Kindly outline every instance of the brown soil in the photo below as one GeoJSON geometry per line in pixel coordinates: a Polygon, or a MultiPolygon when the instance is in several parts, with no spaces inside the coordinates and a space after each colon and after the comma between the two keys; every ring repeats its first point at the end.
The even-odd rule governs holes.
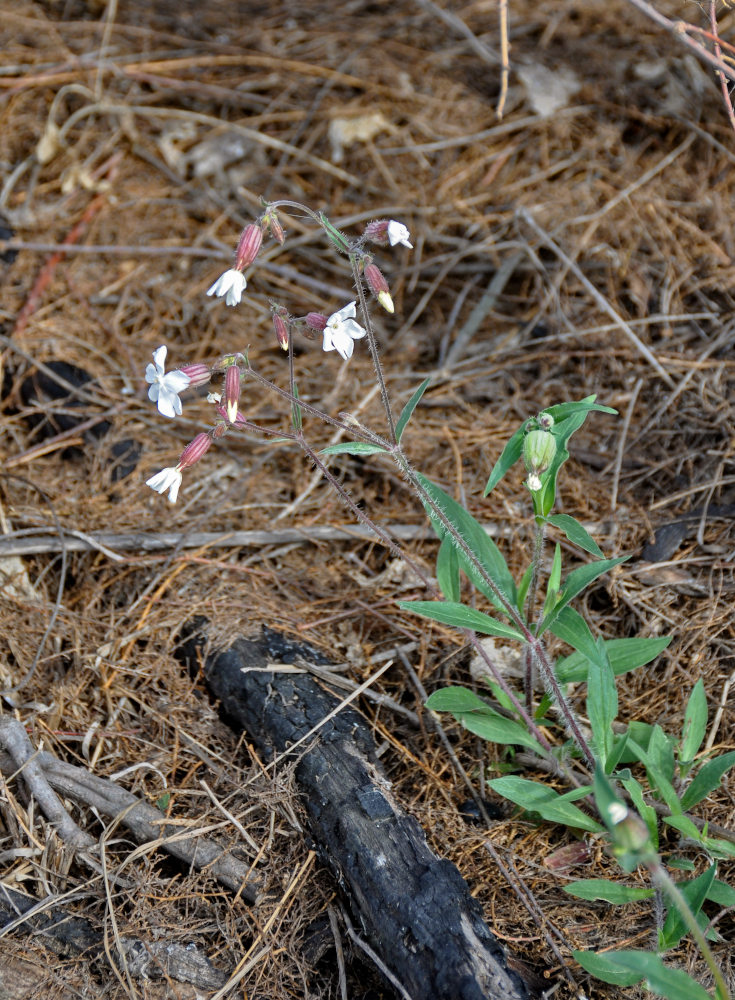
{"type": "MultiPolygon", "coordinates": [[[[396,601],[422,592],[389,571],[393,558],[379,543],[310,540],[311,527],[355,522],[295,447],[230,434],[189,471],[175,507],[144,486],[209,420],[208,404],[185,399],[184,417],[165,421],[147,399],[142,371],[163,342],[173,367],[248,349],[253,368],[286,386],[288,362],[274,340],[269,303],[330,313],[353,297],[350,273],[317,232],[290,217],[282,250],[268,240],[241,307],[230,309],[203,294],[229,262],[240,231],[261,209],[261,198],[303,200],[354,234],[370,219],[400,217],[411,229],[415,250],[376,250],[397,308],[375,318],[390,390],[400,407],[424,376],[435,378],[404,439],[414,463],[496,528],[512,571],[522,573],[529,555],[529,507],[519,470],[483,501],[484,482],[509,433],[543,406],[595,393],[621,417],[593,415],[578,434],[561,482],[560,508],[590,526],[605,555],[633,557],[593,587],[578,607],[605,637],[672,633],[674,641],[656,662],[619,680],[620,714],[679,732],[689,691],[703,677],[709,703],[712,746],[722,753],[735,747],[735,722],[728,696],[734,673],[735,233],[735,143],[714,74],[623,0],[593,5],[555,0],[510,3],[511,79],[503,120],[495,115],[500,85],[498,12],[494,0],[452,6],[474,41],[421,3],[250,3],[149,0],[13,0],[0,20],[0,206],[5,234],[25,248],[0,253],[2,529],[6,536],[46,538],[47,550],[2,560],[0,684],[35,745],[118,781],[172,817],[235,845],[257,870],[268,898],[256,908],[148,848],[134,856],[119,830],[107,831],[104,868],[79,862],[12,779],[0,792],[0,873],[3,883],[36,896],[70,893],[69,907],[115,933],[194,945],[228,973],[246,956],[260,955],[232,996],[271,998],[340,996],[333,946],[319,959],[312,940],[339,898],[337,886],[310,856],[288,770],[273,776],[219,719],[199,680],[187,677],[174,657],[176,636],[194,614],[207,616],[221,642],[269,624],[349,662],[348,678],[362,684],[402,642],[425,688],[471,682],[459,635],[398,610],[396,601]],[[64,552],[64,534],[213,532],[214,542],[150,552],[142,546],[64,552]],[[80,401],[52,400],[37,380],[52,361],[82,368],[91,378],[80,401]],[[674,549],[652,566],[639,558],[659,527],[696,510],[674,549]],[[305,541],[233,546],[231,531],[304,529],[305,541]],[[572,74],[577,84],[549,115],[539,112],[539,99],[572,74]],[[139,461],[126,476],[114,457],[123,441],[138,443],[139,461]],[[347,128],[340,153],[333,138],[344,120],[362,121],[363,139],[347,128]],[[505,265],[508,279],[491,302],[486,291],[505,265]]],[[[590,980],[571,960],[571,948],[648,947],[654,934],[651,907],[580,903],[561,891],[571,878],[624,877],[596,839],[582,864],[558,872],[548,858],[574,839],[567,829],[519,821],[509,807],[489,832],[459,811],[467,793],[437,736],[366,700],[359,704],[371,721],[397,796],[427,830],[433,849],[458,865],[496,933],[560,999],[574,995],[538,927],[504,883],[483,845],[488,838],[522,877],[564,940],[561,953],[588,998],[637,995],[590,980]]],[[[131,980],[107,963],[54,957],[19,929],[3,941],[3,963],[27,960],[46,969],[37,996],[192,997],[191,986],[131,980]]],[[[295,350],[302,398],[380,429],[382,414],[364,341],[348,366],[303,339],[295,350]]],[[[384,524],[425,524],[420,505],[385,460],[342,457],[332,464],[359,503],[384,524]]],[[[466,771],[480,784],[504,754],[448,723],[447,732],[466,771]]],[[[289,427],[279,398],[247,382],[241,406],[256,423],[289,427]]],[[[375,688],[416,713],[422,703],[398,659],[375,688]]],[[[382,982],[359,952],[348,960],[348,996],[381,996],[382,982]]],[[[732,778],[695,811],[715,824],[735,826],[732,778]]],[[[706,967],[685,941],[672,958],[708,985],[706,967]]],[[[69,804],[77,824],[100,839],[108,821],[69,804]]],[[[436,543],[419,537],[408,549],[433,572],[436,543]]],[[[733,915],[725,914],[715,952],[727,968],[733,915]]],[[[661,2],[666,16],[707,20],[696,6],[661,2]]],[[[664,830],[661,852],[705,861],[664,830]]],[[[308,437],[319,448],[331,441],[333,429],[310,420],[308,437]]],[[[721,10],[720,35],[735,35],[735,13],[721,10]]],[[[79,378],[75,368],[55,368],[69,382],[79,378]]]]}

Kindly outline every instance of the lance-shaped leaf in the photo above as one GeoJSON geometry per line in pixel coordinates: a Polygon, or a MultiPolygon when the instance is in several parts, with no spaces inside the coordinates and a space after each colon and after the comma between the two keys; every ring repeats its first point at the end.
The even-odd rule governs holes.
{"type": "Polygon", "coordinates": [[[402,601],[397,603],[401,608],[418,614],[440,623],[463,629],[467,628],[483,634],[523,641],[523,637],[517,630],[506,624],[495,619],[484,613],[460,603],[445,601],[402,601]]]}
{"type": "Polygon", "coordinates": [[[413,394],[404,407],[396,424],[396,439],[399,443],[404,430],[412,414],[430,383],[430,378],[426,378],[413,394]]]}

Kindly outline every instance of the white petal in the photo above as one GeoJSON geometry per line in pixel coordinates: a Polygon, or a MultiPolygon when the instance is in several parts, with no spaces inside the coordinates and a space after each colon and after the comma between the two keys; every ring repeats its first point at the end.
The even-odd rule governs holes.
{"type": "Polygon", "coordinates": [[[174,393],[180,393],[186,389],[192,380],[185,373],[178,370],[174,370],[166,374],[163,378],[163,383],[166,389],[174,393]]]}
{"type": "Polygon", "coordinates": [[[172,503],[176,502],[180,485],[182,481],[182,476],[181,472],[178,468],[168,467],[151,477],[145,484],[160,494],[162,494],[169,490],[169,498],[172,503]]]}
{"type": "Polygon", "coordinates": [[[148,363],[145,373],[145,378],[148,383],[155,383],[158,377],[159,373],[156,367],[152,363],[148,363]]]}
{"type": "Polygon", "coordinates": [[[158,397],[157,405],[159,412],[166,417],[173,418],[181,414],[182,410],[181,403],[177,395],[169,392],[163,386],[158,397]]]}
{"type": "Polygon", "coordinates": [[[334,346],[343,359],[347,361],[350,359],[353,353],[354,345],[354,341],[349,335],[341,333],[333,337],[334,346]]]}
{"type": "Polygon", "coordinates": [[[162,374],[165,368],[165,362],[167,354],[167,347],[164,344],[153,352],[154,363],[157,370],[162,374]]]}
{"type": "Polygon", "coordinates": [[[341,309],[330,316],[327,321],[327,325],[332,325],[335,323],[340,324],[345,320],[349,318],[354,318],[356,314],[356,301],[353,300],[341,309]]]}
{"type": "Polygon", "coordinates": [[[160,385],[157,381],[149,387],[148,393],[148,397],[151,401],[156,402],[158,398],[160,390],[160,385]]]}
{"type": "Polygon", "coordinates": [[[360,339],[366,335],[366,331],[353,319],[348,319],[342,324],[342,329],[351,339],[360,339]]]}
{"type": "Polygon", "coordinates": [[[410,233],[407,227],[401,223],[395,220],[390,220],[387,227],[387,234],[390,245],[393,246],[400,244],[410,249],[413,249],[410,239],[410,233]]]}

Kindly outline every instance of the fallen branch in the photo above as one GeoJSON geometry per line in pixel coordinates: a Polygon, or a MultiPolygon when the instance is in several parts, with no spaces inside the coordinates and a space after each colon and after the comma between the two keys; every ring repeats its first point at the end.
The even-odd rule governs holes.
{"type": "Polygon", "coordinates": [[[46,816],[56,827],[61,838],[75,846],[89,848],[95,841],[80,829],[63,807],[56,793],[97,810],[101,815],[116,819],[126,828],[137,842],[161,849],[196,869],[203,870],[248,903],[257,902],[258,886],[250,874],[249,866],[235,858],[218,844],[174,823],[168,822],[158,809],[140,800],[137,796],[109,780],[92,774],[85,769],[58,760],[46,752],[34,753],[22,724],[12,718],[0,718],[0,744],[13,752],[0,755],[0,771],[5,777],[19,773],[46,816]],[[25,747],[26,758],[21,760],[21,747],[25,747]]]}
{"type": "MultiPolygon", "coordinates": [[[[320,855],[346,893],[355,918],[369,944],[409,997],[421,1000],[524,1000],[530,995],[521,977],[510,967],[504,949],[485,924],[481,910],[455,866],[433,854],[418,823],[406,813],[394,797],[376,754],[371,734],[360,714],[342,704],[308,674],[268,671],[268,658],[289,662],[314,655],[309,646],[282,641],[282,648],[275,651],[272,631],[267,642],[239,639],[228,649],[206,657],[205,681],[231,723],[245,730],[262,755],[273,763],[295,758],[295,776],[308,815],[310,832],[320,855]]],[[[204,639],[193,635],[180,649],[183,660],[199,663],[204,639]]]]}

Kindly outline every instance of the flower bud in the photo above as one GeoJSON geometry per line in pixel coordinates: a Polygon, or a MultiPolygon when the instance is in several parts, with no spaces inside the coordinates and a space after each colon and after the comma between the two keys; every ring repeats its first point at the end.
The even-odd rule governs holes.
{"type": "Polygon", "coordinates": [[[189,387],[197,387],[208,383],[211,378],[211,371],[209,367],[202,363],[195,363],[195,364],[184,366],[179,370],[189,378],[189,387]]]}
{"type": "Polygon", "coordinates": [[[238,413],[238,403],[241,385],[240,378],[240,371],[237,364],[233,364],[227,367],[225,375],[225,391],[224,395],[226,406],[226,415],[230,423],[235,423],[238,413]]]}
{"type": "Polygon", "coordinates": [[[252,223],[244,227],[237,246],[235,268],[241,271],[253,263],[261,247],[263,234],[260,226],[252,223]]]}
{"type": "Polygon", "coordinates": [[[309,312],[305,318],[305,322],[307,327],[322,334],[327,324],[327,317],[322,314],[314,312],[309,312]]]}
{"type": "Polygon", "coordinates": [[[547,471],[554,459],[557,447],[555,438],[550,432],[539,430],[531,430],[525,437],[523,443],[523,454],[524,462],[529,473],[527,482],[529,489],[535,492],[541,488],[541,481],[540,476],[547,471]]]}
{"type": "Polygon", "coordinates": [[[382,246],[401,244],[410,249],[414,248],[410,242],[410,233],[406,226],[395,220],[379,220],[368,223],[364,235],[367,240],[382,246]]]}
{"type": "Polygon", "coordinates": [[[552,415],[547,412],[540,412],[536,418],[536,422],[539,428],[544,431],[550,431],[554,425],[555,421],[552,415]]]}
{"type": "Polygon", "coordinates": [[[366,227],[364,235],[367,240],[378,245],[384,246],[388,246],[388,220],[378,220],[369,222],[366,227]]]}
{"type": "Polygon", "coordinates": [[[273,321],[276,337],[279,345],[284,351],[288,350],[290,336],[289,329],[289,325],[287,321],[287,315],[284,310],[280,309],[273,313],[273,321]]]}
{"type": "Polygon", "coordinates": [[[201,432],[186,446],[180,457],[177,468],[180,470],[187,468],[198,462],[209,449],[211,442],[211,437],[209,433],[201,432]]]}
{"type": "Polygon", "coordinates": [[[644,821],[635,813],[620,803],[611,803],[608,813],[608,819],[613,824],[612,833],[613,846],[616,854],[629,853],[636,854],[650,847],[650,833],[644,821]]]}
{"type": "Polygon", "coordinates": [[[285,240],[285,234],[275,210],[271,209],[266,212],[262,219],[262,225],[269,230],[274,239],[282,246],[285,240]]]}
{"type": "Polygon", "coordinates": [[[364,275],[367,283],[371,291],[385,310],[390,313],[394,313],[394,307],[387,282],[379,268],[373,263],[369,263],[364,268],[364,275]]]}

